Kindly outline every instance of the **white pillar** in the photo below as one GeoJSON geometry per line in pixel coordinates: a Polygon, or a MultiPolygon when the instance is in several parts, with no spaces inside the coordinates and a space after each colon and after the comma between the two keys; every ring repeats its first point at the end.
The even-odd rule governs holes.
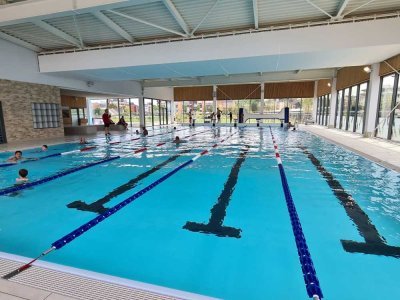
{"type": "Polygon", "coordinates": [[[376,63],[371,65],[371,70],[368,91],[368,95],[366,109],[366,115],[364,136],[369,137],[374,136],[375,129],[376,125],[376,120],[378,108],[379,95],[380,83],[380,78],[379,73],[380,63],[376,63]]]}
{"type": "Polygon", "coordinates": [[[260,82],[261,86],[261,90],[260,103],[260,109],[259,113],[262,114],[264,113],[264,89],[265,85],[263,81],[261,84],[260,82]]]}
{"type": "Polygon", "coordinates": [[[174,124],[175,124],[175,121],[176,109],[174,100],[171,100],[171,122],[169,123],[174,124]]]}
{"type": "Polygon", "coordinates": [[[142,96],[140,96],[138,97],[139,101],[139,110],[140,128],[140,132],[142,132],[143,125],[144,127],[145,125],[145,112],[144,101],[144,97],[142,96]]]}
{"type": "Polygon", "coordinates": [[[88,123],[86,124],[91,125],[93,125],[92,119],[93,117],[91,109],[90,110],[91,104],[91,100],[87,98],[86,99],[86,108],[87,114],[86,118],[88,119],[88,123]]]}
{"type": "Polygon", "coordinates": [[[329,119],[328,128],[334,128],[335,118],[336,117],[335,114],[337,101],[337,92],[336,87],[337,79],[335,74],[335,76],[331,82],[331,91],[330,106],[329,119]]]}
{"type": "Polygon", "coordinates": [[[315,81],[314,85],[314,89],[313,104],[312,118],[315,122],[316,124],[317,122],[316,115],[317,107],[317,103],[318,99],[317,95],[318,87],[318,81],[315,81]]]}
{"type": "Polygon", "coordinates": [[[217,109],[217,85],[213,85],[213,111],[214,112],[216,113],[217,109]]]}

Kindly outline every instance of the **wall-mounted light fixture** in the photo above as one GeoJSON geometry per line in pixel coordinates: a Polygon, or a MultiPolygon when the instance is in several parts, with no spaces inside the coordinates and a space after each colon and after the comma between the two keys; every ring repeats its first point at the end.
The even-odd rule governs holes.
{"type": "Polygon", "coordinates": [[[366,66],[363,68],[364,72],[369,73],[371,73],[372,69],[368,66],[366,66]]]}
{"type": "Polygon", "coordinates": [[[331,87],[331,83],[329,82],[327,83],[328,87],[331,87]]]}

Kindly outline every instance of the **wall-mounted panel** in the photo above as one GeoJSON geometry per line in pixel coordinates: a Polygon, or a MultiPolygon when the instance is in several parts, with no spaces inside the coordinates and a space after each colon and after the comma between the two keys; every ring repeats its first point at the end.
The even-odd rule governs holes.
{"type": "Polygon", "coordinates": [[[176,101],[189,100],[212,100],[213,98],[213,87],[211,86],[201,86],[197,87],[178,87],[174,88],[174,100],[176,101]]]}
{"type": "Polygon", "coordinates": [[[290,98],[312,98],[314,95],[314,89],[315,81],[303,81],[301,82],[292,82],[270,83],[266,83],[264,91],[264,99],[290,98]]]}
{"type": "Polygon", "coordinates": [[[331,93],[331,80],[329,79],[325,79],[321,80],[318,80],[317,85],[317,96],[319,97],[331,93]]]}
{"type": "Polygon", "coordinates": [[[70,108],[86,108],[86,98],[84,97],[78,97],[65,95],[61,95],[61,104],[62,106],[66,106],[70,108]]]}
{"type": "Polygon", "coordinates": [[[371,75],[363,70],[365,66],[356,66],[354,67],[346,67],[339,70],[338,69],[337,76],[336,90],[341,90],[361,83],[369,81],[370,76],[371,75]]]}
{"type": "Polygon", "coordinates": [[[400,71],[400,54],[397,55],[388,59],[386,59],[386,62],[384,61],[381,62],[380,67],[380,76],[382,76],[395,72],[394,70],[400,71]]]}

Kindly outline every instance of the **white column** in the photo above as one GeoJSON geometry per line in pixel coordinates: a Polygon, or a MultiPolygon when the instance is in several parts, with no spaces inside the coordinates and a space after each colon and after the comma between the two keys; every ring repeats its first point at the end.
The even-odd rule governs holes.
{"type": "Polygon", "coordinates": [[[261,86],[261,90],[260,103],[260,109],[259,113],[262,114],[263,114],[264,110],[264,89],[265,85],[263,81],[261,84],[260,82],[261,86]]]}
{"type": "Polygon", "coordinates": [[[213,112],[215,112],[216,114],[217,108],[217,85],[213,85],[213,112]]]}
{"type": "Polygon", "coordinates": [[[171,100],[171,124],[175,124],[175,121],[176,109],[174,100],[171,100]]]}
{"type": "Polygon", "coordinates": [[[380,80],[379,73],[380,63],[376,63],[371,65],[371,70],[369,83],[367,103],[366,106],[366,114],[365,127],[364,136],[369,137],[374,136],[375,129],[376,125],[376,119],[378,108],[379,93],[380,85],[380,80]]]}
{"type": "Polygon", "coordinates": [[[331,84],[331,93],[330,106],[329,119],[328,128],[334,128],[335,118],[336,117],[335,115],[337,99],[337,93],[336,86],[337,80],[336,76],[332,79],[331,84]]]}
{"type": "Polygon", "coordinates": [[[317,123],[316,116],[317,106],[318,96],[317,98],[318,85],[318,81],[315,81],[314,86],[314,90],[313,105],[312,118],[315,122],[316,123],[317,123]]]}
{"type": "Polygon", "coordinates": [[[91,100],[87,98],[86,99],[86,106],[87,116],[86,116],[88,120],[88,125],[93,125],[92,119],[93,115],[92,117],[92,112],[90,108],[91,106],[91,100]]]}
{"type": "Polygon", "coordinates": [[[145,125],[145,114],[144,101],[144,97],[142,96],[140,96],[138,97],[139,101],[139,110],[140,128],[140,132],[142,132],[143,125],[144,127],[145,125]]]}

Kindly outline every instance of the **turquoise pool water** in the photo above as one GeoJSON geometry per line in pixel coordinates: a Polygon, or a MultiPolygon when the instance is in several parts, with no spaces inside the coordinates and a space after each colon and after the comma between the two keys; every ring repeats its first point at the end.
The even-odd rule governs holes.
{"type": "MultiPolygon", "coordinates": [[[[133,142],[107,146],[101,138],[93,142],[100,146],[95,150],[23,164],[29,171],[31,180],[51,175],[73,167],[101,159],[107,156],[128,155],[119,159],[89,168],[8,196],[0,196],[0,251],[34,258],[61,237],[88,221],[99,213],[123,200],[225,137],[236,132],[232,137],[123,209],[64,247],[49,254],[44,260],[60,264],[224,299],[308,299],[269,131],[267,128],[221,128],[197,127],[179,132],[179,136],[197,134],[178,146],[170,143],[155,148],[158,143],[173,140],[173,133],[133,142]],[[132,151],[146,145],[150,150],[133,155],[132,151]],[[153,168],[162,164],[159,170],[153,168]]],[[[291,191],[320,283],[326,299],[397,299],[400,295],[397,277],[400,268],[400,261],[397,255],[400,244],[400,175],[343,149],[304,132],[290,132],[274,127],[273,131],[278,144],[291,191]],[[350,195],[353,199],[351,208],[343,203],[350,195]]],[[[21,165],[0,169],[0,189],[14,184],[17,172],[21,165]]],[[[48,154],[77,149],[80,145],[67,144],[50,147],[48,154]]],[[[24,156],[40,156],[44,154],[27,151],[24,156]]],[[[10,155],[2,153],[0,160],[10,155]]]]}

